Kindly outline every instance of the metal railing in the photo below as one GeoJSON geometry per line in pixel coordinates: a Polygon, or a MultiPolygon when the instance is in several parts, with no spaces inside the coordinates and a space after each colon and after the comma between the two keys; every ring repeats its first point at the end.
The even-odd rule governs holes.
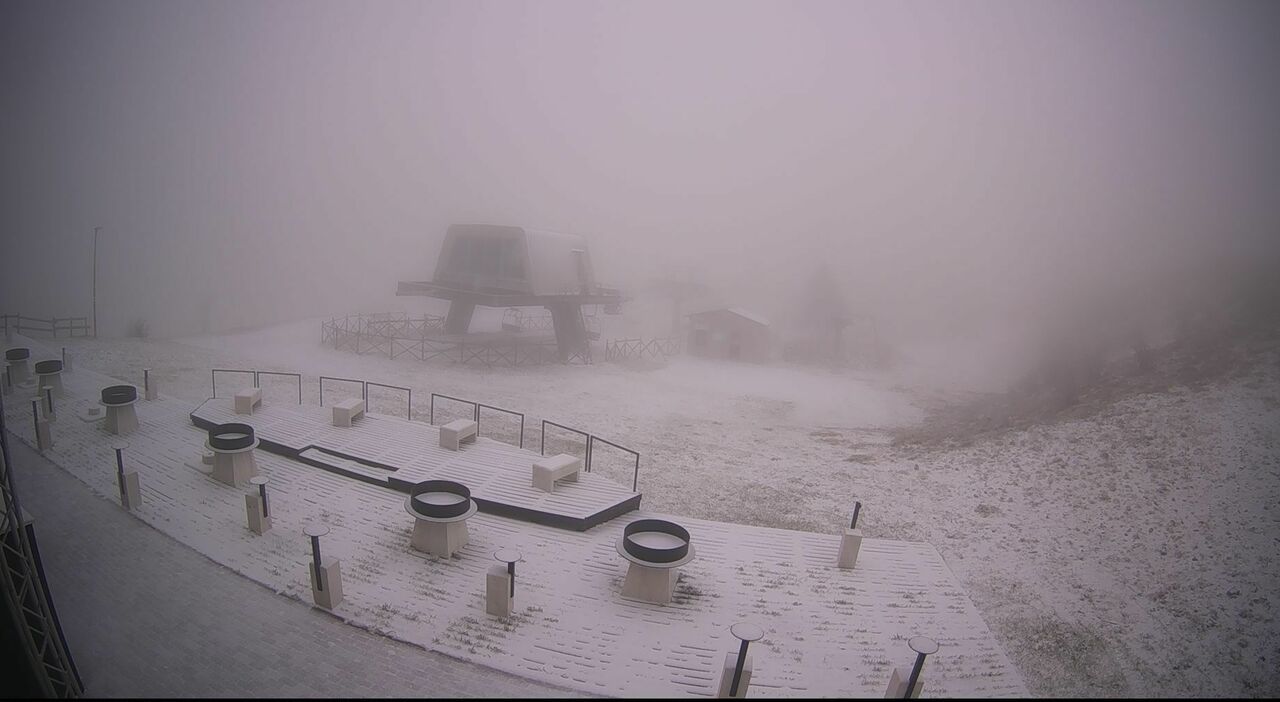
{"type": "Polygon", "coordinates": [[[473,420],[479,422],[479,403],[438,393],[431,393],[429,416],[429,423],[434,425],[434,409],[435,401],[437,397],[466,404],[472,405],[473,409],[472,416],[473,420]]]}
{"type": "MultiPolygon", "coordinates": [[[[546,455],[547,426],[551,426],[583,437],[585,452],[583,460],[584,472],[592,472],[595,453],[595,443],[599,442],[618,450],[631,454],[634,458],[632,491],[637,490],[640,459],[639,452],[587,432],[543,418],[539,450],[541,455],[546,455]]],[[[523,449],[526,421],[526,414],[513,410],[434,392],[430,396],[429,423],[435,425],[435,406],[437,398],[471,406],[471,419],[477,423],[477,436],[481,435],[482,421],[482,408],[518,417],[520,421],[518,446],[523,449]]],[[[412,420],[412,388],[392,385],[358,379],[330,376],[319,376],[319,405],[323,407],[325,381],[359,384],[361,388],[360,398],[368,405],[370,386],[406,392],[406,418],[412,420]]],[[[247,374],[252,376],[255,389],[260,387],[260,376],[267,375],[292,377],[297,380],[299,404],[302,403],[302,378],[300,373],[233,369],[211,369],[211,381],[213,385],[213,395],[216,399],[216,378],[219,373],[247,374]]]]}
{"type": "Polygon", "coordinates": [[[633,492],[636,491],[638,483],[638,473],[640,458],[640,454],[633,450],[593,435],[589,435],[587,450],[587,464],[586,471],[590,472],[591,462],[594,455],[593,443],[598,441],[619,450],[632,454],[635,460],[633,471],[633,492]]]}
{"type": "MultiPolygon", "coordinates": [[[[584,444],[589,452],[590,442],[590,434],[574,428],[559,424],[550,420],[543,419],[542,424],[540,447],[540,454],[545,456],[546,440],[546,427],[549,425],[575,433],[583,436],[586,440],[584,444]]],[[[584,470],[589,473],[589,453],[584,456],[584,470]]]]}
{"type": "Polygon", "coordinates": [[[255,378],[255,387],[261,387],[259,376],[263,375],[276,376],[291,377],[295,378],[297,386],[298,405],[302,405],[302,377],[300,373],[271,371],[254,370],[255,378]]]}
{"type": "Polygon", "coordinates": [[[584,472],[591,473],[594,454],[594,442],[598,441],[612,447],[631,454],[635,457],[633,473],[633,493],[638,485],[638,474],[640,454],[633,450],[581,430],[544,419],[542,423],[540,454],[545,456],[546,440],[546,426],[550,425],[585,437],[584,472]]]}
{"type": "Polygon", "coordinates": [[[211,375],[212,397],[217,398],[216,383],[217,373],[225,373],[248,374],[253,378],[253,387],[258,388],[258,381],[257,372],[253,370],[229,369],[216,369],[211,369],[211,375]]]}
{"type": "Polygon", "coordinates": [[[412,389],[410,388],[379,383],[371,381],[365,381],[365,391],[366,411],[370,411],[368,407],[368,399],[367,395],[369,386],[379,387],[402,391],[407,394],[406,407],[406,419],[411,421],[412,403],[412,389]]]}
{"type": "Polygon", "coordinates": [[[367,382],[363,380],[337,377],[319,376],[319,404],[323,408],[324,390],[324,381],[328,380],[336,382],[342,382],[355,383],[361,385],[361,399],[365,402],[367,408],[367,382]]]}
{"type": "Polygon", "coordinates": [[[25,661],[7,659],[6,676],[7,692],[22,694],[19,685],[21,667],[25,666],[36,689],[27,691],[46,697],[74,698],[83,694],[83,684],[73,660],[60,624],[39,554],[33,525],[28,522],[20,505],[12,473],[5,416],[4,399],[0,397],[0,596],[6,600],[3,608],[13,619],[5,625],[12,629],[15,648],[10,655],[25,657],[25,661]]]}
{"type": "Polygon", "coordinates": [[[519,447],[523,448],[524,433],[525,425],[525,414],[494,406],[481,403],[476,403],[476,408],[477,436],[480,436],[481,422],[481,414],[479,410],[483,408],[505,413],[519,417],[520,421],[519,442],[519,447]]]}
{"type": "Polygon", "coordinates": [[[87,317],[71,317],[63,318],[53,317],[49,319],[34,318],[18,314],[0,314],[0,328],[6,336],[10,333],[46,333],[56,337],[62,332],[66,332],[67,336],[72,337],[81,336],[85,337],[89,336],[90,328],[87,317]]]}
{"type": "Polygon", "coordinates": [[[253,376],[253,388],[260,388],[260,376],[265,375],[291,377],[296,379],[297,388],[298,404],[302,404],[302,377],[300,373],[290,372],[268,371],[252,369],[211,369],[211,377],[212,395],[214,398],[218,397],[216,390],[216,379],[218,373],[247,374],[253,376]]]}

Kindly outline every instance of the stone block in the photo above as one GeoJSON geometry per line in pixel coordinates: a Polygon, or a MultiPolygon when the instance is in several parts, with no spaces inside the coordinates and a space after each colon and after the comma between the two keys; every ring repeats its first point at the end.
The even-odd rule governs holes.
{"type": "Polygon", "coordinates": [[[678,568],[656,568],[630,562],[621,595],[625,598],[658,604],[666,604],[671,601],[678,578],[678,568]]]}
{"type": "Polygon", "coordinates": [[[462,548],[468,543],[469,535],[465,518],[449,522],[437,522],[416,518],[411,542],[412,548],[440,557],[448,558],[454,553],[462,548]]]}
{"type": "Polygon", "coordinates": [[[128,510],[133,510],[141,505],[139,477],[136,471],[128,471],[121,474],[117,474],[117,479],[122,507],[128,510]]]}
{"type": "MultiPolygon", "coordinates": [[[[724,698],[730,697],[733,676],[736,668],[737,658],[737,652],[732,653],[726,653],[723,662],[717,697],[724,698]]],[[[753,664],[752,657],[749,652],[745,658],[743,668],[735,698],[745,698],[749,687],[753,664]]]]}
{"type": "Polygon", "coordinates": [[[339,604],[343,599],[339,559],[330,558],[322,556],[321,568],[318,574],[312,561],[307,566],[310,577],[314,603],[327,609],[331,609],[339,604]]]}
{"type": "Polygon", "coordinates": [[[843,568],[850,569],[854,567],[858,557],[863,536],[861,529],[845,529],[843,536],[842,534],[838,558],[838,567],[843,568]]]}
{"type": "Polygon", "coordinates": [[[510,616],[514,605],[511,595],[511,578],[505,566],[499,565],[490,567],[486,574],[486,610],[488,614],[504,618],[510,616]]]}
{"type": "Polygon", "coordinates": [[[214,451],[212,477],[228,485],[239,487],[246,483],[249,478],[258,475],[253,449],[233,452],[226,452],[214,451]]]}
{"type": "Polygon", "coordinates": [[[263,501],[261,495],[256,492],[245,496],[248,525],[249,529],[258,535],[262,535],[271,529],[271,518],[263,513],[263,501]]]}
{"type": "MultiPolygon", "coordinates": [[[[899,666],[895,666],[892,672],[886,692],[885,698],[888,699],[892,698],[903,699],[906,691],[907,682],[910,678],[911,669],[899,666]]],[[[918,698],[921,693],[923,685],[923,677],[918,679],[912,691],[911,698],[918,698]]]]}

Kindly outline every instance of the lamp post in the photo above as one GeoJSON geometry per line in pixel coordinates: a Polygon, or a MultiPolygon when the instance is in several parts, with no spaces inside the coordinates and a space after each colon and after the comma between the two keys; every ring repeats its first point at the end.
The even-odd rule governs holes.
{"type": "Polygon", "coordinates": [[[100,226],[94,227],[93,254],[92,297],[93,323],[93,335],[96,340],[98,329],[96,311],[96,290],[97,268],[97,249],[98,237],[99,231],[103,228],[100,226]]]}

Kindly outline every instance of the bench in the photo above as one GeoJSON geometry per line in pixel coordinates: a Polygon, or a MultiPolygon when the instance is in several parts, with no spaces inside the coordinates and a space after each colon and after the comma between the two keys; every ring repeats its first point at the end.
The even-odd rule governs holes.
{"type": "Polygon", "coordinates": [[[332,425],[338,427],[350,427],[353,420],[364,415],[366,406],[363,400],[352,398],[336,403],[333,407],[333,412],[332,425]]]}
{"type": "Polygon", "coordinates": [[[472,420],[459,419],[440,427],[440,447],[455,451],[460,450],[460,444],[466,442],[475,442],[478,430],[478,424],[472,420]]]}
{"type": "Polygon", "coordinates": [[[247,388],[236,393],[234,397],[234,406],[236,414],[247,414],[252,415],[254,406],[261,406],[262,402],[260,388],[247,388]]]}
{"type": "Polygon", "coordinates": [[[567,454],[559,454],[555,456],[541,458],[533,463],[532,476],[532,487],[547,492],[554,492],[554,482],[561,479],[571,482],[577,482],[582,463],[580,458],[567,454]]]}

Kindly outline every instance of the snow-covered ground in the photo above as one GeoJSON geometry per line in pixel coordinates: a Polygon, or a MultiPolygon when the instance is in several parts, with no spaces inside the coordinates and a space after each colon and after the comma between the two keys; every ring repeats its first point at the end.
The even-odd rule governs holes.
{"type": "MultiPolygon", "coordinates": [[[[1258,364],[1252,374],[1194,390],[1179,387],[1125,399],[1086,419],[979,438],[963,448],[896,447],[889,431],[923,421],[916,394],[885,376],[678,359],[666,364],[479,368],[367,356],[321,348],[317,320],[240,334],[169,341],[61,339],[78,363],[141,385],[141,368],[149,367],[165,393],[195,401],[209,396],[209,368],[254,368],[303,372],[305,402],[315,402],[317,374],[351,377],[415,388],[415,415],[425,419],[427,392],[440,392],[526,412],[533,446],[541,418],[577,427],[642,452],[639,484],[645,509],[714,520],[837,533],[856,498],[864,504],[861,523],[868,536],[929,541],[942,552],[1035,694],[1050,695],[1272,695],[1280,693],[1280,634],[1272,601],[1280,581],[1280,507],[1280,385],[1275,358],[1258,364]]],[[[626,457],[600,454],[597,470],[629,481],[626,457]]]]}

